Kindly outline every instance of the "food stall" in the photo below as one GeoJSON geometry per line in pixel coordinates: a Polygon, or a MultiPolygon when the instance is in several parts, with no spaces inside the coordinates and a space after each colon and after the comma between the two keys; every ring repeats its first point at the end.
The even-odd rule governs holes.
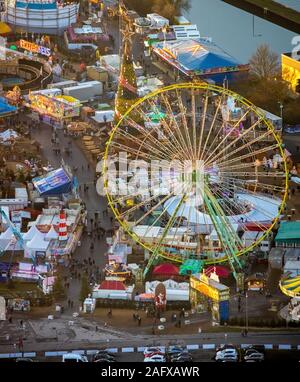
{"type": "Polygon", "coordinates": [[[65,122],[71,122],[73,117],[78,117],[80,114],[80,108],[81,106],[80,101],[70,96],[62,95],[41,94],[37,92],[28,94],[28,100],[29,102],[25,105],[32,110],[38,113],[41,121],[47,124],[54,125],[55,127],[62,128],[65,122]]]}

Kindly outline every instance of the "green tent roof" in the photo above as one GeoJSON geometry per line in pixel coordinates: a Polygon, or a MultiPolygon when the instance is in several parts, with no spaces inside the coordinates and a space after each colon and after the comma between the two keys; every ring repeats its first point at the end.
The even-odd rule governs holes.
{"type": "Polygon", "coordinates": [[[201,260],[196,260],[188,259],[190,260],[186,260],[180,267],[180,269],[179,271],[180,275],[184,275],[200,273],[204,265],[204,262],[201,260]]]}
{"type": "Polygon", "coordinates": [[[276,234],[275,242],[294,242],[292,241],[300,242],[300,221],[293,221],[289,222],[281,222],[279,228],[277,236],[276,234]]]}

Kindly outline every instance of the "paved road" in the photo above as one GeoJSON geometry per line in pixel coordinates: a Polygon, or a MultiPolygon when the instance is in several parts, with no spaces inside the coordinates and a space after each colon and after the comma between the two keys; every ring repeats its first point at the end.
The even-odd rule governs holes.
{"type": "MultiPolygon", "coordinates": [[[[57,169],[61,164],[61,157],[71,168],[78,167],[76,174],[80,185],[89,184],[89,190],[85,195],[82,188],[81,196],[86,204],[88,215],[88,231],[90,228],[90,218],[94,218],[94,212],[99,211],[100,224],[103,228],[107,229],[111,227],[110,219],[111,215],[103,217],[102,212],[106,210],[107,204],[106,199],[98,195],[94,185],[95,169],[91,165],[88,169],[88,162],[84,155],[74,141],[69,137],[65,137],[62,131],[57,130],[59,145],[62,155],[60,156],[55,154],[51,143],[52,131],[51,127],[47,125],[34,126],[31,130],[32,137],[41,144],[41,151],[43,156],[48,159],[52,166],[57,169]],[[68,156],[63,153],[63,149],[68,146],[70,139],[72,142],[72,156],[68,156]]],[[[74,255],[74,259],[78,259],[82,260],[90,257],[95,260],[95,264],[102,270],[106,262],[104,256],[107,247],[104,239],[99,240],[95,235],[93,239],[84,234],[81,243],[81,247],[77,248],[74,255]],[[94,244],[94,250],[90,251],[90,244],[92,240],[94,244]]],[[[80,282],[77,280],[71,280],[68,298],[74,301],[74,310],[78,309],[78,295],[80,288],[80,282]]]]}

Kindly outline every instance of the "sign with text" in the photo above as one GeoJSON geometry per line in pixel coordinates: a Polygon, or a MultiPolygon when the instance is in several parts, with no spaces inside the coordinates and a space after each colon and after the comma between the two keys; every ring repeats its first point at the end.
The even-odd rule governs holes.
{"type": "Polygon", "coordinates": [[[50,49],[25,40],[20,40],[20,47],[25,50],[27,50],[31,52],[36,53],[50,57],[49,56],[51,55],[51,51],[50,49]]]}

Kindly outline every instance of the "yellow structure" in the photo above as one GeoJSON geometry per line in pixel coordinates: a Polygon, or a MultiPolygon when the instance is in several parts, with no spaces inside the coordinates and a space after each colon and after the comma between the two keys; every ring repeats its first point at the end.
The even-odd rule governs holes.
{"type": "Polygon", "coordinates": [[[282,64],[282,78],[289,83],[292,90],[295,91],[298,84],[298,80],[300,83],[300,61],[293,59],[290,55],[286,54],[282,54],[281,58],[282,64]]]}

